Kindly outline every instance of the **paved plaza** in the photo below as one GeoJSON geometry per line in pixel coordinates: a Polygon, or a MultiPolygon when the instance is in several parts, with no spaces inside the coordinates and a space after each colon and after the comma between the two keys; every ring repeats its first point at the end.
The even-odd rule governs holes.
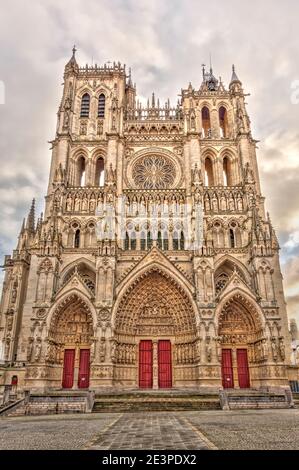
{"type": "Polygon", "coordinates": [[[63,415],[32,417],[6,418],[0,418],[0,449],[92,449],[96,450],[113,449],[153,449],[157,450],[170,449],[273,449],[299,450],[299,410],[261,410],[257,411],[249,410],[237,411],[162,412],[140,413],[111,413],[80,415],[63,415]]]}

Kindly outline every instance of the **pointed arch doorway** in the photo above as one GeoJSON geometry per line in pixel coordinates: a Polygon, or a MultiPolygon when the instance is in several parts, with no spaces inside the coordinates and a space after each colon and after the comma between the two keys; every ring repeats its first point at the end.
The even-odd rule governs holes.
{"type": "Polygon", "coordinates": [[[116,374],[134,377],[134,383],[140,388],[170,388],[174,385],[178,385],[180,377],[184,375],[185,381],[191,380],[194,354],[193,350],[196,333],[196,327],[195,314],[191,301],[184,288],[162,270],[153,269],[137,279],[135,283],[128,288],[120,302],[115,317],[115,336],[119,351],[116,355],[116,374]],[[128,347],[124,342],[135,345],[135,365],[127,363],[121,352],[128,347]]]}
{"type": "Polygon", "coordinates": [[[93,322],[92,315],[84,300],[74,293],[64,300],[54,313],[51,322],[48,341],[51,352],[51,360],[61,364],[62,369],[61,382],[62,388],[67,389],[77,388],[81,389],[85,389],[89,388],[90,371],[90,353],[93,337],[93,322]]]}
{"type": "Polygon", "coordinates": [[[222,383],[223,388],[251,388],[251,370],[254,366],[254,358],[251,350],[262,335],[262,330],[258,314],[251,303],[242,294],[236,294],[226,302],[221,310],[218,327],[218,335],[221,347],[221,361],[222,383]]]}

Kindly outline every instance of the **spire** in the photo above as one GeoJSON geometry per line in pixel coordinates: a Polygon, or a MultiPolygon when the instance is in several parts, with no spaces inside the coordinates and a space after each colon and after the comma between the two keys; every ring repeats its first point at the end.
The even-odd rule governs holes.
{"type": "Polygon", "coordinates": [[[129,87],[133,87],[131,73],[131,66],[129,69],[128,84],[129,87]]]}
{"type": "Polygon", "coordinates": [[[230,82],[231,84],[235,82],[237,82],[241,83],[235,71],[235,65],[232,65],[232,73],[231,82],[230,82]]]}
{"type": "Polygon", "coordinates": [[[20,234],[24,234],[23,233],[25,229],[25,218],[23,218],[22,226],[21,227],[20,234]]]}
{"type": "Polygon", "coordinates": [[[77,63],[75,55],[76,55],[77,50],[75,45],[74,44],[72,51],[72,56],[68,63],[66,64],[65,69],[65,73],[78,73],[79,69],[79,67],[77,63]]]}
{"type": "Polygon", "coordinates": [[[153,91],[152,96],[152,108],[155,108],[155,95],[153,91]]]}
{"type": "Polygon", "coordinates": [[[26,228],[30,231],[34,232],[35,230],[35,199],[33,199],[32,202],[31,206],[27,219],[26,228]]]}
{"type": "Polygon", "coordinates": [[[203,83],[207,88],[210,91],[216,91],[218,86],[218,81],[213,74],[212,62],[211,57],[211,53],[210,55],[210,68],[209,72],[206,72],[205,68],[205,64],[202,64],[203,82],[203,83]]]}

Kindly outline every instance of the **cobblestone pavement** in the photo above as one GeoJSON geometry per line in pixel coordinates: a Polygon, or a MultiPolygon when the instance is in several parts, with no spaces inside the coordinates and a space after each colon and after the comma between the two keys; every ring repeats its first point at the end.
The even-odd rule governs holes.
{"type": "Polygon", "coordinates": [[[61,415],[36,417],[0,418],[0,449],[135,449],[241,449],[299,449],[299,410],[244,410],[240,411],[161,412],[141,413],[114,413],[79,415],[61,415]]]}

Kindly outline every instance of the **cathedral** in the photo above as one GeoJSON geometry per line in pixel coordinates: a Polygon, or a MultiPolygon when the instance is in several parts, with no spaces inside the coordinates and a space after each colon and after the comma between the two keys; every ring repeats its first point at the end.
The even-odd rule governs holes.
{"type": "Polygon", "coordinates": [[[234,67],[228,88],[215,77],[212,68],[204,68],[195,88],[191,84],[181,91],[179,100],[174,106],[167,100],[164,104],[153,94],[146,103],[138,101],[130,70],[120,63],[79,67],[75,49],[65,68],[63,93],[58,112],[56,135],[52,143],[52,157],[44,213],[36,218],[34,201],[21,229],[16,249],[4,259],[5,274],[0,313],[0,358],[1,384],[17,384],[21,390],[66,390],[199,389],[206,390],[287,388],[289,383],[290,339],[279,258],[279,245],[261,191],[256,152],[257,142],[252,135],[243,86],[234,67]]]}

